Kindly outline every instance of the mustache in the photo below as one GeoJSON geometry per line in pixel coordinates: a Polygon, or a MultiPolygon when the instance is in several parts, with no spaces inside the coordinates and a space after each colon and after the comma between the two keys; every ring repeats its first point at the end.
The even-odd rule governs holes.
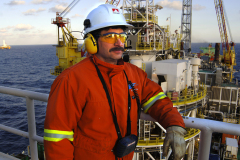
{"type": "Polygon", "coordinates": [[[124,51],[124,48],[122,47],[113,47],[115,48],[111,48],[109,51],[109,52],[114,51],[124,51]]]}

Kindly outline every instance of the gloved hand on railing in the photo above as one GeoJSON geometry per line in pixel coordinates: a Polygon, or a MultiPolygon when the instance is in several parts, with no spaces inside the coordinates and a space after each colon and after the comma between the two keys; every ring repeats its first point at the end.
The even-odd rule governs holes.
{"type": "Polygon", "coordinates": [[[170,145],[171,147],[173,152],[174,158],[174,160],[180,160],[184,157],[186,150],[186,144],[184,139],[184,135],[188,132],[185,129],[179,126],[171,126],[169,127],[168,127],[166,131],[167,131],[166,136],[164,140],[163,149],[163,156],[167,156],[170,145]]]}

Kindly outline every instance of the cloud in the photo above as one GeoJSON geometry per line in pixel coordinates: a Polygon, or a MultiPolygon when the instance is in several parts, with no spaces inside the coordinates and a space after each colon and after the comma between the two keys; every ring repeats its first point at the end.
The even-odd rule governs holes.
{"type": "Polygon", "coordinates": [[[29,24],[17,24],[14,28],[14,30],[21,31],[25,31],[35,28],[29,24]]]}
{"type": "Polygon", "coordinates": [[[5,33],[11,30],[12,29],[16,31],[27,31],[33,29],[34,27],[29,24],[18,24],[15,26],[9,26],[4,28],[0,28],[0,32],[5,33]]]}
{"type": "Polygon", "coordinates": [[[206,8],[205,6],[202,6],[198,4],[197,4],[195,5],[194,5],[192,9],[197,11],[202,10],[206,8]]]}
{"type": "Polygon", "coordinates": [[[36,15],[34,14],[47,10],[43,8],[39,8],[38,10],[32,9],[25,11],[27,12],[21,12],[25,15],[36,15]]]}
{"type": "Polygon", "coordinates": [[[165,1],[160,1],[156,3],[164,8],[168,8],[176,10],[182,10],[182,2],[180,1],[173,1],[171,2],[167,0],[163,0],[165,1]]]}
{"type": "Polygon", "coordinates": [[[0,37],[7,36],[8,36],[8,37],[13,35],[13,33],[8,31],[12,28],[14,28],[14,26],[7,26],[9,27],[1,28],[0,29],[0,37]]]}
{"type": "Polygon", "coordinates": [[[53,13],[60,12],[61,12],[66,9],[67,5],[67,3],[61,3],[63,4],[54,5],[56,6],[51,8],[50,7],[49,12],[55,12],[53,13]]]}
{"type": "Polygon", "coordinates": [[[45,30],[40,29],[42,30],[40,30],[39,28],[38,30],[31,32],[34,33],[41,33],[45,31],[45,30]]]}
{"type": "Polygon", "coordinates": [[[0,28],[0,32],[6,32],[8,31],[4,28],[2,28],[1,30],[0,28]]]}
{"type": "Polygon", "coordinates": [[[25,4],[25,1],[19,0],[13,0],[8,3],[5,4],[13,6],[16,5],[20,5],[25,4]]]}
{"type": "Polygon", "coordinates": [[[11,29],[16,27],[14,26],[10,26],[6,27],[6,29],[11,29]]]}
{"type": "Polygon", "coordinates": [[[83,15],[76,14],[71,17],[73,18],[78,18],[78,17],[82,18],[86,17],[83,15]]]}
{"type": "Polygon", "coordinates": [[[10,29],[14,28],[14,26],[7,26],[9,27],[1,28],[0,27],[0,32],[6,32],[10,29]]]}
{"type": "Polygon", "coordinates": [[[12,36],[14,34],[12,33],[0,33],[0,36],[12,36]]]}
{"type": "Polygon", "coordinates": [[[52,33],[32,33],[28,32],[30,33],[18,34],[17,35],[22,38],[28,38],[26,37],[31,38],[38,38],[39,40],[39,38],[54,37],[54,39],[56,35],[52,33]]]}
{"type": "Polygon", "coordinates": [[[32,0],[31,3],[36,4],[44,4],[54,1],[52,0],[32,0]]]}

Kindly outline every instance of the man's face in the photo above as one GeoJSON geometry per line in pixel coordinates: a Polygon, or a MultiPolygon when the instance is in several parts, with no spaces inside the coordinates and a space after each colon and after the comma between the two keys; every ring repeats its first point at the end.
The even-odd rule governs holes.
{"type": "MultiPolygon", "coordinates": [[[[101,37],[99,38],[98,39],[98,53],[96,55],[99,59],[105,62],[109,63],[114,64],[116,65],[118,60],[122,57],[124,47],[124,43],[119,40],[121,39],[119,39],[114,43],[109,43],[101,41],[101,37]]],[[[101,31],[101,35],[103,35],[109,33],[117,33],[117,34],[125,32],[120,28],[116,29],[103,30],[101,31]]]]}

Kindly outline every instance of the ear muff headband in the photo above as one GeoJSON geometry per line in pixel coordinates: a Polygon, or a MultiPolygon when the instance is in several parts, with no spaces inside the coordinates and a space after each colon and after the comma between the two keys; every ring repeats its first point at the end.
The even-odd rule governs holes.
{"type": "Polygon", "coordinates": [[[85,50],[90,54],[96,54],[97,52],[97,43],[95,39],[92,34],[88,33],[87,36],[87,37],[84,42],[85,44],[85,50]]]}

